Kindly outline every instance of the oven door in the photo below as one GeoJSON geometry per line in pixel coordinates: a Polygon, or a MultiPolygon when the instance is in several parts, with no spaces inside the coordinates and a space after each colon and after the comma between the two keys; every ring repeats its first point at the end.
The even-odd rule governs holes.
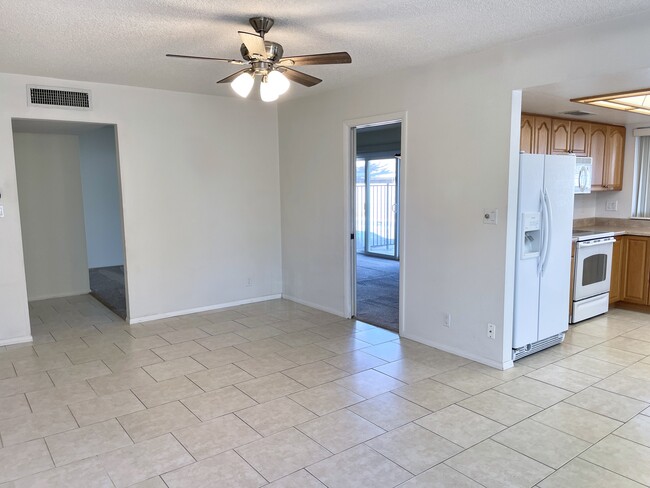
{"type": "Polygon", "coordinates": [[[612,258],[614,238],[607,238],[591,241],[577,242],[575,270],[574,291],[574,299],[575,301],[595,296],[600,294],[609,292],[611,272],[611,260],[612,258]]]}

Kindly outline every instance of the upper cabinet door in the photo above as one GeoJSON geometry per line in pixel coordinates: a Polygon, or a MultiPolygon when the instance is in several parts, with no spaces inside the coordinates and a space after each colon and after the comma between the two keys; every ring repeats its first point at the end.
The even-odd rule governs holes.
{"type": "Polygon", "coordinates": [[[533,152],[537,154],[551,154],[552,119],[549,117],[534,116],[534,148],[533,152]]]}
{"type": "Polygon", "coordinates": [[[522,114],[521,119],[520,151],[527,153],[535,153],[534,146],[534,123],[535,117],[530,115],[522,114]]]}
{"type": "Polygon", "coordinates": [[[571,121],[570,130],[571,135],[570,140],[570,152],[578,156],[587,156],[589,150],[590,130],[590,123],[571,121]]]}
{"type": "Polygon", "coordinates": [[[604,179],[603,185],[612,190],[622,190],[623,165],[625,140],[626,131],[625,127],[615,126],[609,126],[608,129],[606,151],[605,170],[603,179],[604,179]]]}
{"type": "Polygon", "coordinates": [[[604,186],[603,179],[606,157],[606,145],[608,129],[607,125],[591,124],[590,131],[590,138],[588,155],[592,157],[592,190],[596,190],[600,189],[604,186]]]}
{"type": "Polygon", "coordinates": [[[551,154],[566,154],[570,152],[571,130],[571,121],[562,119],[552,119],[552,137],[551,154]]]}

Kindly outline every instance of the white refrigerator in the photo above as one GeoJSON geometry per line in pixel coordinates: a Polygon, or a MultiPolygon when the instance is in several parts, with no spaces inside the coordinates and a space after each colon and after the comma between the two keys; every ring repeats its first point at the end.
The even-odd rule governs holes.
{"type": "Polygon", "coordinates": [[[568,327],[571,247],[573,218],[575,155],[552,155],[522,154],[520,158],[519,177],[517,249],[515,272],[514,321],[513,342],[513,360],[518,359],[561,342],[568,327]]]}

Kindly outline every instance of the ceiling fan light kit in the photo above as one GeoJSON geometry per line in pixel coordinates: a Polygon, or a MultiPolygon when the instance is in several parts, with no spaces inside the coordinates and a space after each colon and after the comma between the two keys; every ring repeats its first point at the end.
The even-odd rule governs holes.
{"type": "Polygon", "coordinates": [[[268,80],[268,76],[264,76],[260,84],[260,96],[263,102],[271,102],[276,100],[279,98],[279,94],[275,88],[268,80]]]}
{"type": "Polygon", "coordinates": [[[253,87],[254,83],[254,77],[248,72],[243,72],[234,79],[231,83],[231,88],[240,96],[245,98],[249,95],[253,87]]]}
{"type": "Polygon", "coordinates": [[[339,52],[288,57],[283,57],[283,47],[278,43],[264,40],[264,36],[274,24],[274,19],[267,17],[254,17],[249,19],[250,24],[258,34],[238,31],[242,42],[240,52],[244,60],[185,55],[167,54],[168,57],[223,61],[236,65],[250,65],[216,83],[230,83],[233,90],[237,95],[246,98],[252,90],[256,77],[260,77],[260,98],[266,102],[271,102],[276,100],[289,89],[291,81],[310,87],[320,83],[320,79],[294,69],[293,66],[310,65],[341,64],[351,63],[351,56],[346,52],[339,52]]]}

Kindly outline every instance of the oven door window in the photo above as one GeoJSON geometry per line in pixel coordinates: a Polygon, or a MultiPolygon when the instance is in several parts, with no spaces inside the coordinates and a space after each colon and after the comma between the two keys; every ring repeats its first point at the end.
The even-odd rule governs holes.
{"type": "Polygon", "coordinates": [[[596,254],[585,258],[583,262],[582,286],[587,286],[605,281],[607,278],[607,273],[608,255],[603,253],[604,254],[596,254]]]}

